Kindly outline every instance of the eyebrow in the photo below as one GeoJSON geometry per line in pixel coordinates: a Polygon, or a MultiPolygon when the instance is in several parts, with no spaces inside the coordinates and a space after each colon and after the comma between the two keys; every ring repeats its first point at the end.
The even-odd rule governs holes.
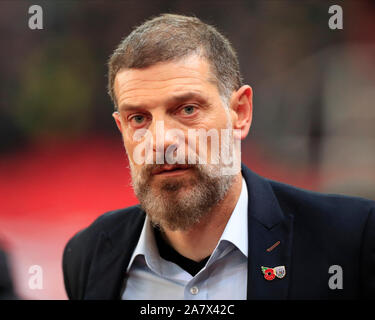
{"type": "MultiPolygon", "coordinates": [[[[196,100],[200,103],[204,104],[208,103],[204,96],[199,93],[195,92],[186,92],[186,93],[170,96],[165,102],[166,105],[172,105],[181,103],[192,99],[196,100]]],[[[120,111],[129,111],[143,109],[148,107],[145,105],[136,105],[123,103],[118,109],[120,111]]]]}

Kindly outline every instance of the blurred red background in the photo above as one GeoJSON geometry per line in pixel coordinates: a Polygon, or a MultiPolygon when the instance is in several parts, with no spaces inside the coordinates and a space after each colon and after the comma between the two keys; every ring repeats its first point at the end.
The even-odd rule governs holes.
{"type": "Polygon", "coordinates": [[[375,36],[375,6],[373,1],[340,1],[344,14],[344,30],[329,30],[328,1],[295,1],[291,0],[261,1],[219,1],[207,0],[198,2],[174,1],[37,1],[43,9],[44,30],[29,30],[28,23],[30,1],[0,1],[0,36],[2,43],[0,54],[0,223],[0,237],[7,251],[16,291],[21,299],[65,299],[61,263],[63,248],[70,237],[105,212],[138,203],[131,188],[127,161],[121,138],[111,117],[113,107],[106,93],[106,61],[119,42],[132,28],[151,16],[166,12],[192,14],[218,27],[230,40],[238,53],[244,82],[252,86],[254,93],[254,116],[251,132],[242,145],[243,162],[260,175],[311,190],[354,195],[375,199],[375,36]],[[29,267],[37,264],[43,268],[43,289],[29,289],[29,267]]]}

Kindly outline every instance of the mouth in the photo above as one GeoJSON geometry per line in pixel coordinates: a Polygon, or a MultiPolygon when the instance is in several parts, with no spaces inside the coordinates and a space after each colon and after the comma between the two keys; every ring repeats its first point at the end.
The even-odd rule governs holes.
{"type": "Polygon", "coordinates": [[[152,171],[152,175],[161,176],[173,176],[185,174],[187,171],[191,169],[192,168],[188,165],[178,164],[172,165],[169,164],[156,168],[153,170],[152,171]]]}

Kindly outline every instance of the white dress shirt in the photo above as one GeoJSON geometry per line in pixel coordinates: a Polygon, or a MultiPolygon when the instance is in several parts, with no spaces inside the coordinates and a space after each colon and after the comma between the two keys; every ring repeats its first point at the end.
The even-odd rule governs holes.
{"type": "Polygon", "coordinates": [[[248,203],[248,193],[246,183],[242,177],[242,186],[239,199],[218,243],[210,257],[205,267],[193,276],[176,264],[161,258],[159,254],[150,220],[147,216],[138,242],[128,265],[124,288],[122,295],[122,300],[224,300],[228,299],[235,300],[246,300],[247,292],[248,233],[247,227],[248,203]]]}

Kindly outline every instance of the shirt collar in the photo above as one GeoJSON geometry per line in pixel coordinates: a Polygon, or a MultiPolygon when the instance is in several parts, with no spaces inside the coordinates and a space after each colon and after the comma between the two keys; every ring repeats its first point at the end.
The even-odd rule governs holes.
{"type": "Polygon", "coordinates": [[[160,267],[160,259],[158,250],[154,235],[152,228],[151,221],[148,215],[146,213],[146,218],[143,226],[139,240],[130,260],[130,262],[127,269],[128,272],[135,258],[139,255],[143,255],[146,259],[146,263],[151,266],[151,265],[155,266],[160,267]]]}
{"type": "MultiPolygon", "coordinates": [[[[248,258],[248,233],[247,229],[248,209],[248,192],[245,180],[242,177],[242,184],[240,196],[221,237],[218,243],[218,246],[225,240],[233,244],[248,258]]],[[[138,255],[144,255],[147,264],[159,270],[161,270],[159,253],[157,247],[150,219],[146,213],[146,217],[139,240],[128,265],[127,271],[129,271],[131,266],[138,255]]]]}
{"type": "Polygon", "coordinates": [[[248,232],[247,227],[248,223],[248,192],[246,183],[243,177],[242,179],[242,184],[240,196],[238,200],[234,210],[229,220],[219,241],[218,246],[224,240],[230,242],[234,245],[248,258],[248,232]]]}

